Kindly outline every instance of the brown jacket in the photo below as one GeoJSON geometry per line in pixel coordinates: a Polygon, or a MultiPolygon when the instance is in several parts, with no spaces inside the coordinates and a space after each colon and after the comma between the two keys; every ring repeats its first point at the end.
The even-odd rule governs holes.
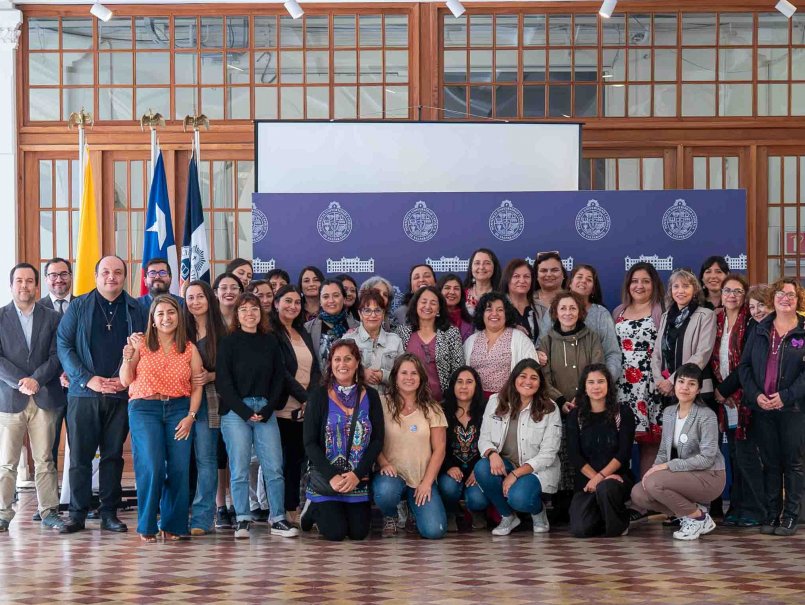
{"type": "Polygon", "coordinates": [[[604,363],[605,359],[603,348],[599,336],[594,332],[585,326],[577,333],[565,336],[561,335],[553,328],[540,339],[540,350],[545,352],[548,357],[548,363],[543,369],[548,388],[548,393],[551,398],[561,405],[565,400],[572,400],[575,396],[582,370],[591,363],[604,363]]]}

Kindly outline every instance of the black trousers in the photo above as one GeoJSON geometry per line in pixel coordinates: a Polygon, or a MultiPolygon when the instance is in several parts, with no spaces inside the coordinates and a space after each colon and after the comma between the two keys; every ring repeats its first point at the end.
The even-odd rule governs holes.
{"type": "Polygon", "coordinates": [[[739,518],[755,520],[761,522],[767,519],[766,510],[763,470],[757,442],[754,416],[746,433],[747,438],[743,440],[735,440],[735,429],[728,430],[727,434],[732,465],[732,483],[730,491],[730,513],[739,518]]]}
{"type": "Polygon", "coordinates": [[[303,440],[303,423],[278,417],[277,420],[280,433],[284,465],[285,507],[285,511],[292,511],[297,509],[300,503],[300,486],[305,455],[303,440]]]}
{"type": "Polygon", "coordinates": [[[805,453],[805,412],[786,409],[774,411],[753,411],[752,419],[763,465],[767,521],[779,518],[780,514],[785,518],[790,518],[797,522],[799,518],[803,487],[805,487],[805,473],[803,469],[803,457],[805,453]],[[785,488],[785,497],[783,501],[783,488],[785,488]]]}
{"type": "Polygon", "coordinates": [[[629,526],[629,516],[625,504],[631,492],[632,482],[626,477],[623,483],[613,479],[604,480],[599,483],[595,492],[589,493],[580,490],[574,494],[570,507],[570,531],[575,537],[584,538],[602,535],[609,537],[620,536],[629,526]]]}
{"type": "Polygon", "coordinates": [[[116,515],[121,502],[121,484],[123,468],[123,445],[128,433],[127,399],[114,398],[102,395],[91,397],[68,397],[67,415],[68,441],[70,448],[69,480],[70,484],[70,517],[79,521],[85,519],[91,504],[92,492],[92,464],[96,451],[100,448],[99,485],[100,512],[102,517],[116,515]]]}
{"type": "Polygon", "coordinates": [[[309,513],[317,525],[320,533],[327,541],[341,541],[348,537],[352,540],[363,540],[369,535],[371,524],[371,506],[370,502],[347,503],[330,501],[315,503],[311,502],[309,513]]]}

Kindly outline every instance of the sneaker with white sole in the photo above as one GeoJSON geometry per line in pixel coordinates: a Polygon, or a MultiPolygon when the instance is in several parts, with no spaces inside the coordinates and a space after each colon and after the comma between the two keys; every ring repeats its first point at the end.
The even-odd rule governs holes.
{"type": "Polygon", "coordinates": [[[519,526],[521,522],[519,518],[516,514],[512,513],[511,515],[502,517],[501,522],[491,531],[492,535],[499,536],[505,536],[510,534],[515,528],[519,526]]]}
{"type": "Polygon", "coordinates": [[[238,521],[236,525],[234,536],[237,539],[248,539],[250,536],[250,521],[238,521]]]}
{"type": "Polygon", "coordinates": [[[284,537],[295,537],[299,535],[299,529],[291,525],[286,519],[283,519],[272,523],[270,533],[273,535],[278,535],[284,537]]]}
{"type": "Polygon", "coordinates": [[[533,529],[533,533],[537,534],[540,533],[548,533],[550,529],[550,525],[545,508],[543,506],[543,510],[537,514],[532,514],[533,529]]]}
{"type": "Polygon", "coordinates": [[[680,529],[673,533],[673,537],[678,540],[682,540],[689,541],[698,539],[701,535],[705,535],[714,530],[716,526],[709,514],[705,514],[704,518],[699,520],[689,517],[682,517],[680,529]]]}
{"type": "Polygon", "coordinates": [[[392,516],[384,516],[384,523],[381,536],[384,538],[388,538],[396,536],[398,529],[397,522],[397,518],[392,516]]]}

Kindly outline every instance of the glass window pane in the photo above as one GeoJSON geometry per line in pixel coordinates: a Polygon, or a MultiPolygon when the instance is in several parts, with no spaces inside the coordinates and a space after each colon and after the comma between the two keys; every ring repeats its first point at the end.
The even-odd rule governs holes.
{"type": "Polygon", "coordinates": [[[617,84],[613,85],[605,85],[603,96],[603,112],[605,117],[621,117],[625,116],[625,94],[626,92],[624,84],[617,84]]]}
{"type": "Polygon", "coordinates": [[[139,161],[130,161],[130,176],[131,208],[144,208],[147,193],[144,184],[144,180],[145,161],[137,160],[139,161]]]}
{"type": "Polygon", "coordinates": [[[232,214],[219,212],[213,214],[213,234],[216,258],[220,258],[229,259],[235,257],[234,244],[234,228],[233,221],[234,217],[232,214]]]}
{"type": "Polygon", "coordinates": [[[517,72],[518,68],[517,61],[517,50],[509,51],[496,51],[495,56],[496,65],[495,67],[496,71],[495,78],[498,81],[513,82],[517,81],[517,72]]]}
{"type": "Polygon", "coordinates": [[[470,45],[474,47],[485,46],[492,46],[493,37],[492,32],[492,15],[470,15],[470,45]]]}
{"type": "Polygon", "coordinates": [[[94,81],[94,64],[93,55],[89,53],[62,53],[62,85],[92,85],[94,81]]]}
{"type": "MultiPolygon", "coordinates": [[[[790,204],[796,203],[797,199],[797,156],[785,156],[783,159],[783,204],[790,204]]],[[[788,220],[788,213],[786,213],[786,224],[791,225],[796,221],[788,220]]]]}
{"type": "Polygon", "coordinates": [[[60,116],[59,89],[37,89],[31,88],[29,91],[29,116],[32,121],[39,121],[60,120],[60,116]]]}
{"type": "Polygon", "coordinates": [[[306,91],[306,103],[307,119],[328,119],[330,115],[329,112],[329,87],[309,87],[305,89],[306,91]]]}
{"type": "Polygon", "coordinates": [[[553,47],[556,46],[571,46],[573,38],[570,15],[549,15],[549,39],[548,44],[553,47]]]}
{"type": "Polygon", "coordinates": [[[625,49],[619,48],[617,49],[604,49],[603,54],[602,77],[609,82],[625,80],[625,49]]]}
{"type": "Polygon", "coordinates": [[[549,117],[571,117],[571,86],[549,86],[549,117]]]}
{"type": "Polygon", "coordinates": [[[169,17],[135,17],[135,24],[136,47],[139,49],[166,49],[170,48],[170,38],[169,17]]]}
{"type": "Polygon", "coordinates": [[[40,212],[39,214],[40,258],[51,258],[54,256],[53,251],[53,212],[40,212]]]}
{"type": "Polygon", "coordinates": [[[682,48],[682,79],[685,81],[711,81],[715,80],[715,59],[716,53],[715,49],[692,49],[682,48]]]}
{"type": "Polygon", "coordinates": [[[545,86],[527,86],[523,88],[524,102],[524,117],[544,117],[546,105],[545,100],[545,86]]]}
{"type": "Polygon", "coordinates": [[[175,80],[176,84],[198,84],[197,61],[197,57],[196,53],[175,53],[174,60],[175,80]]]}
{"type": "Polygon", "coordinates": [[[238,230],[238,246],[237,255],[242,258],[251,259],[253,256],[252,231],[252,218],[250,212],[237,212],[238,230]]]}
{"type": "MultiPolygon", "coordinates": [[[[791,85],[791,93],[792,99],[791,114],[800,116],[805,115],[805,83],[795,83],[791,85]]],[[[802,174],[805,174],[804,170],[802,174]]]]}
{"type": "Polygon", "coordinates": [[[155,113],[160,113],[164,116],[170,113],[170,88],[136,88],[136,101],[135,114],[138,118],[151,110],[155,113]]]}
{"type": "Polygon", "coordinates": [[[781,204],[781,168],[782,164],[780,156],[770,156],[768,160],[768,202],[771,204],[781,204]]]}
{"type": "MultiPolygon", "coordinates": [[[[805,80],[805,48],[792,48],[792,80],[805,80]]],[[[805,40],[804,36],[803,40],[805,40]]]]}
{"type": "Polygon", "coordinates": [[[719,50],[719,79],[728,81],[743,80],[752,80],[752,48],[728,48],[719,50]]]}
{"type": "Polygon", "coordinates": [[[196,48],[198,43],[198,27],[196,17],[174,17],[174,44],[176,48],[196,48]]]}
{"type": "Polygon", "coordinates": [[[643,173],[642,177],[643,181],[642,185],[644,190],[657,190],[664,189],[664,163],[663,158],[643,158],[642,163],[643,173]]]}
{"type": "Polygon", "coordinates": [[[303,53],[299,51],[284,52],[284,51],[280,53],[280,76],[281,82],[285,84],[290,83],[303,83],[303,72],[302,68],[303,62],[303,53]]]}
{"type": "Polygon", "coordinates": [[[357,88],[353,86],[339,86],[334,88],[334,119],[353,119],[357,118],[357,88]]]}
{"type": "Polygon", "coordinates": [[[209,119],[224,119],[223,96],[223,87],[206,87],[201,89],[201,110],[209,119]]]}
{"type": "Polygon", "coordinates": [[[752,84],[719,84],[719,116],[752,116],[752,84]]]}
{"type": "Polygon", "coordinates": [[[578,14],[574,16],[574,44],[577,46],[593,46],[597,45],[598,38],[597,23],[597,15],[592,14],[588,15],[578,14]]]}
{"type": "Polygon", "coordinates": [[[467,26],[468,18],[465,13],[462,17],[454,18],[450,15],[445,15],[443,31],[444,47],[453,47],[457,46],[462,47],[467,45],[467,26]]]}
{"type": "Polygon", "coordinates": [[[114,212],[115,228],[115,253],[122,258],[126,258],[129,250],[128,243],[128,214],[125,212],[114,212]]]}
{"type": "Polygon", "coordinates": [[[65,18],[62,19],[62,49],[88,49],[92,47],[93,41],[93,24],[94,18],[65,18]]]}
{"type": "Polygon", "coordinates": [[[132,48],[132,29],[130,17],[118,17],[106,22],[98,19],[98,49],[128,49],[132,48]]]}
{"type": "Polygon", "coordinates": [[[71,195],[70,206],[75,208],[80,205],[80,193],[79,191],[83,176],[79,168],[79,163],[77,159],[71,160],[72,179],[71,180],[71,195]]]}
{"type": "Polygon", "coordinates": [[[383,87],[370,87],[364,86],[359,88],[360,99],[359,102],[359,118],[378,119],[382,118],[383,114],[383,87]]]}
{"type": "Polygon", "coordinates": [[[202,48],[223,48],[224,44],[224,21],[223,17],[201,17],[200,40],[202,48]]]}
{"type": "Polygon", "coordinates": [[[617,158],[618,174],[618,190],[636,190],[640,189],[639,169],[639,158],[617,158]]]}
{"type": "Polygon", "coordinates": [[[62,119],[68,119],[71,113],[80,111],[82,108],[88,111],[93,111],[94,100],[95,96],[93,88],[67,88],[62,90],[63,112],[62,119]]]}
{"type": "Polygon", "coordinates": [[[782,14],[778,12],[771,13],[758,13],[758,45],[766,44],[783,45],[788,44],[788,31],[789,23],[787,18],[782,14]]]}
{"type": "Polygon", "coordinates": [[[645,14],[634,14],[630,13],[628,16],[628,44],[632,46],[651,46],[651,15],[645,14]]]}
{"type": "Polygon", "coordinates": [[[303,106],[303,97],[304,89],[300,87],[282,87],[280,95],[280,119],[300,119],[304,117],[303,106]]]}
{"type": "Polygon", "coordinates": [[[601,20],[602,24],[603,44],[613,46],[625,45],[626,41],[626,33],[625,16],[622,14],[615,14],[610,18],[601,20]]]}
{"type": "Polygon", "coordinates": [[[518,45],[518,15],[496,15],[495,22],[495,47],[509,47],[518,45]]]}
{"type": "Polygon", "coordinates": [[[127,161],[114,161],[114,209],[125,208],[128,206],[127,176],[128,176],[127,161]]]}
{"type": "Polygon", "coordinates": [[[255,87],[255,119],[276,119],[278,115],[277,92],[277,88],[273,87],[255,87]]]}
{"type": "Polygon", "coordinates": [[[470,53],[470,81],[479,82],[489,82],[491,78],[492,62],[492,50],[472,50],[470,53]]]}
{"type": "Polygon", "coordinates": [[[59,53],[30,53],[28,58],[29,62],[28,69],[29,79],[29,83],[33,85],[54,85],[58,86],[60,84],[59,75],[59,53]]]}
{"type": "Polygon", "coordinates": [[[725,188],[731,189],[735,189],[739,187],[739,164],[738,157],[732,156],[725,157],[725,188]]]}
{"type": "Polygon", "coordinates": [[[545,50],[523,50],[523,77],[524,81],[545,81],[546,61],[545,50]]]}
{"type": "Polygon", "coordinates": [[[576,85],[574,92],[574,116],[579,117],[593,117],[597,115],[597,93],[598,87],[595,85],[576,85]]]}
{"type": "Polygon", "coordinates": [[[699,189],[707,189],[707,157],[695,156],[693,159],[693,176],[694,188],[699,189]]]}
{"type": "Polygon", "coordinates": [[[385,94],[386,111],[385,118],[409,118],[408,86],[387,86],[384,88],[385,94]]]}
{"type": "Polygon", "coordinates": [[[107,88],[99,89],[98,101],[99,109],[99,119],[104,120],[133,120],[133,94],[132,89],[124,88],[111,89],[107,88]]]}
{"type": "Polygon", "coordinates": [[[70,235],[69,231],[70,227],[69,215],[68,211],[55,212],[55,225],[56,229],[55,246],[55,255],[64,258],[69,258],[70,254],[70,235]]]}
{"type": "Polygon", "coordinates": [[[469,113],[475,116],[492,117],[492,99],[493,95],[491,86],[478,86],[470,88],[470,104],[469,113]]]}
{"type": "Polygon", "coordinates": [[[142,52],[136,54],[136,79],[137,84],[170,84],[170,53],[166,52],[142,52]]]}
{"type": "Polygon", "coordinates": [[[36,50],[59,49],[58,18],[31,18],[27,20],[28,34],[28,46],[29,50],[36,50]]]}
{"type": "Polygon", "coordinates": [[[570,81],[571,77],[571,49],[559,49],[557,50],[549,50],[549,81],[570,81]]]}
{"type": "Polygon", "coordinates": [[[39,203],[40,207],[52,207],[53,203],[53,169],[51,160],[39,160],[39,203]]]}
{"type": "Polygon", "coordinates": [[[357,82],[357,59],[355,51],[334,51],[334,82],[357,82]]]}
{"type": "Polygon", "coordinates": [[[333,20],[334,34],[333,32],[334,45],[344,47],[356,47],[356,19],[355,15],[334,15],[333,20]]]}
{"type": "Polygon", "coordinates": [[[254,190],[254,161],[239,160],[237,163],[237,207],[243,209],[251,209],[252,203],[251,197],[254,190]]]}
{"type": "Polygon", "coordinates": [[[360,82],[369,83],[378,83],[382,81],[382,51],[376,51],[360,51],[360,82]]]}
{"type": "Polygon", "coordinates": [[[788,48],[758,48],[757,66],[758,74],[758,80],[788,80],[788,48]]]}
{"type": "Polygon", "coordinates": [[[546,34],[546,15],[524,15],[523,38],[523,44],[526,46],[541,46],[546,44],[547,35],[546,34]]]}
{"type": "Polygon", "coordinates": [[[517,86],[497,86],[495,89],[495,117],[517,117],[518,101],[517,90],[517,86]]]}
{"type": "Polygon", "coordinates": [[[142,259],[142,250],[144,235],[144,230],[143,226],[144,222],[144,212],[132,212],[130,216],[131,220],[131,229],[130,233],[131,239],[131,258],[142,259]]]}
{"type": "Polygon", "coordinates": [[[329,51],[308,51],[306,54],[306,81],[309,83],[329,83],[329,51]]]}
{"type": "Polygon", "coordinates": [[[280,17],[280,45],[284,48],[301,48],[303,45],[303,19],[292,19],[290,16],[284,15],[280,17]]]}
{"type": "MultiPolygon", "coordinates": [[[[385,53],[385,82],[396,83],[406,82],[409,80],[408,61],[408,51],[401,51],[387,50],[385,53]]],[[[516,78],[516,50],[515,52],[515,76],[516,78]]]]}
{"type": "Polygon", "coordinates": [[[121,53],[99,53],[99,66],[98,70],[99,84],[103,85],[108,84],[132,84],[133,80],[132,53],[125,52],[121,53]]]}
{"type": "MultiPolygon", "coordinates": [[[[390,47],[408,47],[408,17],[405,15],[400,15],[386,14],[384,18],[385,34],[385,46],[390,47]]],[[[445,23],[445,30],[447,25],[447,20],[445,23]]]]}
{"type": "Polygon", "coordinates": [[[224,61],[222,52],[214,53],[201,53],[201,82],[205,84],[223,84],[224,72],[223,66],[224,61]]]}
{"type": "Polygon", "coordinates": [[[676,46],[678,37],[677,24],[678,18],[676,14],[654,14],[653,22],[654,30],[654,42],[655,46],[676,46]]]}
{"type": "Polygon", "coordinates": [[[446,86],[443,90],[444,101],[443,99],[444,115],[444,119],[453,119],[463,117],[466,112],[466,87],[462,86],[446,86]]]}
{"type": "Polygon", "coordinates": [[[788,88],[787,84],[757,84],[757,111],[759,116],[782,116],[788,114],[788,88]]]}
{"type": "Polygon", "coordinates": [[[628,52],[629,63],[628,72],[628,79],[631,81],[651,81],[651,63],[652,61],[651,50],[647,48],[631,48],[628,52]]]}
{"type": "Polygon", "coordinates": [[[719,14],[719,44],[723,46],[751,46],[753,42],[754,20],[754,15],[751,13],[734,13],[724,12],[719,14]]]}
{"type": "Polygon", "coordinates": [[[198,115],[197,94],[197,89],[193,88],[175,88],[175,112],[174,119],[182,119],[187,115],[198,115]]]}
{"type": "Polygon", "coordinates": [[[277,46],[277,20],[276,16],[254,16],[254,46],[257,48],[272,48],[277,46]]]}
{"type": "Polygon", "coordinates": [[[359,25],[360,47],[377,47],[382,46],[382,19],[380,15],[360,15],[359,20],[359,25]]]}
{"type": "Polygon", "coordinates": [[[226,74],[227,84],[250,84],[250,57],[249,53],[233,53],[231,52],[226,54],[226,74]]]}
{"type": "Polygon", "coordinates": [[[577,50],[574,51],[574,79],[577,81],[596,81],[599,75],[598,62],[598,54],[597,50],[577,50]]]}
{"type": "Polygon", "coordinates": [[[677,81],[677,49],[654,49],[654,81],[677,81]]]}
{"type": "Polygon", "coordinates": [[[647,117],[651,115],[651,98],[652,94],[651,85],[638,85],[630,84],[628,88],[628,115],[631,117],[647,117]]]}
{"type": "Polygon", "coordinates": [[[711,116],[715,115],[715,85],[711,84],[682,84],[682,116],[711,116]]]}
{"type": "Polygon", "coordinates": [[[227,48],[249,48],[249,17],[245,16],[226,16],[227,48]]]}
{"type": "Polygon", "coordinates": [[[255,72],[255,84],[272,84],[276,83],[276,61],[277,53],[274,51],[255,51],[255,64],[254,68],[255,72]]]}
{"type": "Polygon", "coordinates": [[[329,47],[329,17],[324,14],[319,16],[305,16],[305,33],[306,45],[308,48],[313,47],[329,47]]]}
{"type": "Polygon", "coordinates": [[[712,13],[683,13],[682,18],[682,45],[715,45],[716,41],[716,14],[712,13]]]}
{"type": "Polygon", "coordinates": [[[234,162],[230,161],[212,161],[213,181],[213,207],[219,209],[234,208],[234,202],[233,198],[234,190],[234,162]]]}

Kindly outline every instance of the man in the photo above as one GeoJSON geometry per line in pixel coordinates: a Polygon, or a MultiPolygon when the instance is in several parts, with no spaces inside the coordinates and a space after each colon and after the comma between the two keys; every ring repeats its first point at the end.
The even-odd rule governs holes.
{"type": "Polygon", "coordinates": [[[67,422],[70,445],[69,479],[70,487],[70,518],[61,532],[72,533],[84,529],[92,495],[92,463],[96,450],[100,447],[99,486],[101,529],[125,533],[127,526],[116,517],[120,503],[123,462],[122,450],[128,431],[127,403],[128,395],[118,376],[123,348],[132,332],[145,332],[147,317],[141,305],[124,291],[127,269],[124,261],[115,255],[101,258],[95,267],[96,289],[72,301],[58,328],[57,343],[59,358],[69,380],[67,422]]]}
{"type": "Polygon", "coordinates": [[[39,273],[31,264],[21,263],[13,268],[10,275],[12,303],[0,309],[0,532],[7,531],[15,513],[12,507],[17,477],[17,468],[26,432],[29,438],[35,469],[35,484],[38,502],[38,511],[44,527],[61,530],[65,527],[58,513],[59,504],[57,474],[52,453],[54,438],[56,412],[67,403],[59,379],[61,371],[56,348],[56,333],[59,322],[58,314],[36,303],[36,290],[39,284],[39,273]]]}
{"type": "MultiPolygon", "coordinates": [[[[139,303],[143,306],[147,313],[155,297],[161,294],[169,294],[172,281],[172,272],[167,260],[163,258],[153,258],[147,262],[145,269],[145,283],[149,293],[142,296],[137,299],[139,303]]],[[[178,296],[171,294],[179,303],[180,305],[184,305],[184,300],[178,296]]]]}

